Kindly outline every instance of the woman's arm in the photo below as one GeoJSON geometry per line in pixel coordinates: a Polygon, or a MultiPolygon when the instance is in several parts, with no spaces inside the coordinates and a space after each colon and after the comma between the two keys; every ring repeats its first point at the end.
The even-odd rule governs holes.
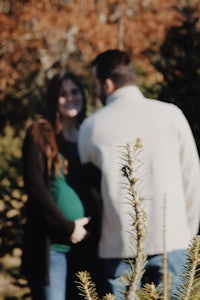
{"type": "MultiPolygon", "coordinates": [[[[48,188],[46,170],[45,161],[41,154],[29,135],[27,135],[24,141],[22,157],[23,161],[25,186],[29,197],[30,205],[33,209],[32,213],[34,213],[34,210],[38,210],[38,214],[42,216],[46,229],[50,237],[54,242],[61,243],[66,243],[68,238],[71,236],[75,228],[75,222],[67,220],[58,208],[48,188]]],[[[37,218],[37,214],[35,217],[37,218]]]]}

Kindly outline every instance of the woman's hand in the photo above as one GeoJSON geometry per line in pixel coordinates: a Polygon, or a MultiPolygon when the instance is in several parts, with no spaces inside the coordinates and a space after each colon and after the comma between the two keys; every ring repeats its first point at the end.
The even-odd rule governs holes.
{"type": "Polygon", "coordinates": [[[83,227],[89,223],[89,218],[87,217],[83,217],[85,218],[76,219],[75,221],[75,225],[74,230],[72,234],[69,239],[71,242],[75,244],[81,241],[85,238],[87,234],[87,230],[83,227]]]}

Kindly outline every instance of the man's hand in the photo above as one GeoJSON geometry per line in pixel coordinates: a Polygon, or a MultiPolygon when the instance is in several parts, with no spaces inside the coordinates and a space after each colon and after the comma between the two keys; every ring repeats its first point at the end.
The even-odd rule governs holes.
{"type": "Polygon", "coordinates": [[[85,217],[84,218],[78,219],[75,220],[75,225],[74,230],[72,234],[69,239],[71,242],[75,244],[81,241],[85,238],[87,234],[87,230],[83,227],[89,223],[89,218],[85,217]]]}

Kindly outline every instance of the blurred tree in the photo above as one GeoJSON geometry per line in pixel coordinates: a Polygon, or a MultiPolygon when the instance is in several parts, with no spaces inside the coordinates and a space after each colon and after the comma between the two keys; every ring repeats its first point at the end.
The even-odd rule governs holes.
{"type": "Polygon", "coordinates": [[[44,93],[45,79],[52,76],[57,69],[67,68],[78,73],[82,76],[88,78],[88,65],[96,54],[109,48],[120,48],[130,52],[140,69],[145,69],[145,72],[141,72],[142,76],[141,80],[156,81],[155,71],[150,64],[147,58],[141,52],[155,40],[163,40],[166,31],[172,23],[175,23],[174,12],[171,8],[176,0],[165,0],[161,2],[157,0],[144,0],[140,1],[134,0],[102,0],[98,1],[90,0],[70,0],[66,1],[60,0],[25,0],[2,0],[0,4],[0,92],[0,128],[1,132],[6,123],[15,124],[16,130],[24,125],[24,121],[36,113],[42,113],[45,108],[43,97],[44,93]]]}
{"type": "Polygon", "coordinates": [[[23,136],[22,131],[17,138],[15,135],[13,128],[8,125],[5,130],[5,137],[0,139],[0,210],[1,214],[0,223],[0,238],[1,236],[0,245],[0,258],[6,253],[11,253],[15,247],[21,247],[22,228],[25,218],[23,211],[24,204],[27,198],[23,190],[23,183],[21,165],[20,161],[21,155],[21,147],[23,136]]]}
{"type": "Polygon", "coordinates": [[[21,148],[23,136],[22,131],[18,133],[17,137],[15,131],[12,126],[6,126],[4,131],[5,136],[0,138],[0,216],[1,214],[0,223],[0,274],[1,278],[6,278],[7,281],[4,289],[4,285],[2,282],[0,294],[3,298],[1,299],[22,299],[22,294],[24,299],[30,299],[28,286],[26,281],[22,279],[19,270],[20,259],[23,234],[23,226],[26,219],[25,207],[25,203],[27,199],[27,196],[24,191],[24,185],[22,176],[21,161],[21,148]],[[13,289],[15,289],[15,295],[7,295],[11,288],[7,288],[10,280],[12,283],[13,289]],[[10,259],[12,256],[14,259],[14,264],[10,259]],[[18,259],[17,265],[16,263],[16,259],[18,259]]]}
{"type": "Polygon", "coordinates": [[[180,23],[178,26],[172,26],[169,30],[163,43],[160,48],[160,54],[154,52],[152,47],[148,52],[148,54],[151,59],[154,66],[162,75],[163,79],[160,83],[156,83],[152,88],[157,91],[160,99],[172,102],[176,104],[182,109],[190,124],[194,134],[197,143],[199,154],[200,152],[200,121],[199,117],[200,105],[200,54],[200,21],[199,16],[200,2],[193,0],[184,0],[177,2],[179,3],[175,9],[179,12],[179,17],[178,19],[180,23]]]}

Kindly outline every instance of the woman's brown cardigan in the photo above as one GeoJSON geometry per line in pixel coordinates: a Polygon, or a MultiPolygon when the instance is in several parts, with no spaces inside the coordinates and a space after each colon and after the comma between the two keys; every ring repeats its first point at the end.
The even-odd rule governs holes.
{"type": "Polygon", "coordinates": [[[22,159],[24,171],[24,179],[26,191],[28,195],[28,200],[26,204],[26,214],[27,220],[24,229],[24,238],[21,271],[28,279],[33,279],[40,280],[45,283],[48,283],[49,277],[49,252],[50,242],[65,244],[69,243],[68,238],[72,233],[75,225],[74,222],[67,220],[59,210],[57,207],[55,202],[50,193],[48,185],[49,180],[47,174],[46,160],[32,140],[28,133],[24,141],[22,152],[22,159]]]}

